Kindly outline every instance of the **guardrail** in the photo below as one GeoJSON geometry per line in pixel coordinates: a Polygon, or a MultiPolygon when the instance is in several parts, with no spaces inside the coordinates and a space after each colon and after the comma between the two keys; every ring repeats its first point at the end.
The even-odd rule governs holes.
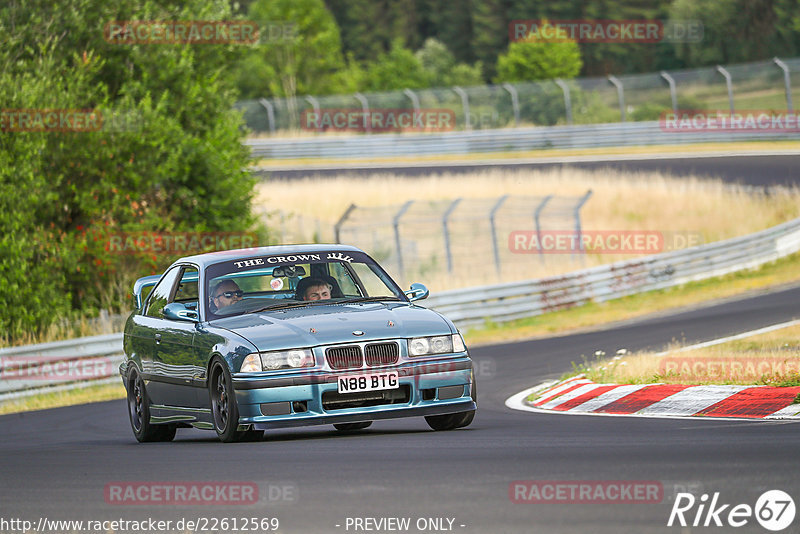
{"type": "Polygon", "coordinates": [[[429,297],[425,305],[443,313],[461,328],[483,323],[487,320],[504,322],[580,305],[589,301],[603,301],[643,292],[666,288],[760,266],[800,250],[800,218],[754,234],[682,250],[585,269],[561,276],[442,292],[429,297]]]}
{"type": "Polygon", "coordinates": [[[118,367],[124,359],[122,348],[122,333],[114,333],[35,345],[6,348],[0,349],[0,401],[38,393],[46,393],[84,387],[97,384],[120,382],[118,367]]]}
{"type": "Polygon", "coordinates": [[[684,132],[667,132],[659,121],[647,121],[565,126],[513,128],[421,134],[386,134],[276,139],[270,138],[245,140],[244,145],[250,147],[253,159],[344,158],[367,158],[379,154],[383,157],[390,157],[454,154],[459,155],[486,152],[505,152],[553,149],[588,148],[619,146],[667,145],[715,142],[790,140],[800,139],[799,132],[761,131],[727,131],[715,130],[684,132]]]}
{"type": "MultiPolygon", "coordinates": [[[[462,329],[488,321],[503,322],[576,306],[592,300],[603,301],[647,291],[665,288],[760,266],[800,250],[800,218],[754,234],[677,251],[595,267],[556,277],[447,291],[429,297],[423,304],[446,315],[462,329]]],[[[118,366],[122,360],[122,334],[110,334],[37,345],[0,349],[0,400],[48,391],[56,391],[119,381],[118,366]]]]}

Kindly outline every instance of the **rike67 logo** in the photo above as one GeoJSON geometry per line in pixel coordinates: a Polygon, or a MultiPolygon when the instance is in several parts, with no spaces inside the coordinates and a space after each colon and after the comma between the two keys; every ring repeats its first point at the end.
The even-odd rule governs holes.
{"type": "Polygon", "coordinates": [[[678,493],[675,500],[666,526],[696,527],[727,526],[736,528],[751,524],[753,519],[764,528],[770,531],[781,531],[791,525],[795,517],[795,504],[791,496],[780,490],[769,490],[760,495],[753,506],[744,503],[733,505],[729,503],[723,503],[720,499],[720,492],[715,492],[712,497],[704,493],[698,499],[691,493],[678,493]]]}

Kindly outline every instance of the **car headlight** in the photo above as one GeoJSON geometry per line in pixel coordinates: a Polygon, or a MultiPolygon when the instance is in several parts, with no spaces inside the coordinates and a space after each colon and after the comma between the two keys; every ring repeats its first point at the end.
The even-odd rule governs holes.
{"type": "Polygon", "coordinates": [[[410,357],[451,353],[465,351],[464,343],[459,334],[454,335],[436,336],[413,338],[409,340],[408,348],[410,357]]]}
{"type": "Polygon", "coordinates": [[[254,372],[307,367],[313,367],[315,362],[311,349],[292,349],[284,351],[275,351],[249,354],[244,360],[241,367],[241,372],[254,372]]]}

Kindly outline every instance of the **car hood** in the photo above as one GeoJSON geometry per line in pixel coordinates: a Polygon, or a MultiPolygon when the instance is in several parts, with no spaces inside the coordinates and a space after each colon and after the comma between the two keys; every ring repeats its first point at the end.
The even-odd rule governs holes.
{"type": "Polygon", "coordinates": [[[450,322],[434,311],[414,305],[399,303],[367,303],[320,305],[248,314],[235,317],[213,320],[210,325],[232,331],[246,338],[256,346],[259,351],[280,350],[292,348],[392,338],[405,338],[445,334],[455,331],[450,322]],[[364,335],[355,335],[359,330],[364,335]]]}

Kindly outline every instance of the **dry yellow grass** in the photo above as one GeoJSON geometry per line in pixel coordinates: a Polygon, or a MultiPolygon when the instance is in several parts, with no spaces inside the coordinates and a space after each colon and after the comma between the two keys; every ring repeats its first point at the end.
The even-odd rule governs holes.
{"type": "MultiPolygon", "coordinates": [[[[744,189],[729,186],[720,181],[673,177],[660,173],[622,173],[611,170],[591,171],[564,167],[539,171],[521,170],[491,170],[465,174],[442,174],[420,178],[378,173],[367,176],[344,175],[334,179],[313,177],[288,181],[269,181],[258,185],[255,203],[257,209],[274,214],[269,220],[273,228],[279,223],[275,213],[284,214],[284,228],[294,231],[283,233],[286,242],[332,241],[333,226],[351,203],[364,207],[386,206],[389,210],[408,200],[496,199],[502,195],[523,196],[541,196],[549,194],[578,197],[590,189],[594,192],[580,213],[584,230],[611,231],[652,231],[689,233],[709,242],[751,233],[800,216],[800,191],[793,189],[767,196],[753,194],[744,189]]],[[[555,275],[631,257],[611,254],[590,254],[577,258],[564,254],[548,256],[544,262],[534,255],[519,256],[497,276],[490,256],[480,265],[450,274],[441,263],[422,272],[399,275],[386,266],[401,283],[422,280],[434,291],[555,275]]],[[[430,227],[432,232],[439,231],[439,225],[430,227]]],[[[525,230],[534,228],[531,220],[528,225],[525,230]]],[[[368,245],[353,243],[369,250],[368,245]]]]}
{"type": "Polygon", "coordinates": [[[0,415],[14,413],[46,409],[58,407],[125,398],[125,389],[120,379],[119,383],[89,386],[84,388],[34,395],[0,403],[0,415]]]}
{"type": "Polygon", "coordinates": [[[681,384],[737,384],[800,385],[800,325],[794,325],[774,331],[703,348],[683,350],[679,344],[674,344],[663,354],[644,352],[629,354],[618,354],[610,359],[604,359],[582,366],[588,378],[597,382],[627,384],[649,383],[653,382],[681,384]]]}

